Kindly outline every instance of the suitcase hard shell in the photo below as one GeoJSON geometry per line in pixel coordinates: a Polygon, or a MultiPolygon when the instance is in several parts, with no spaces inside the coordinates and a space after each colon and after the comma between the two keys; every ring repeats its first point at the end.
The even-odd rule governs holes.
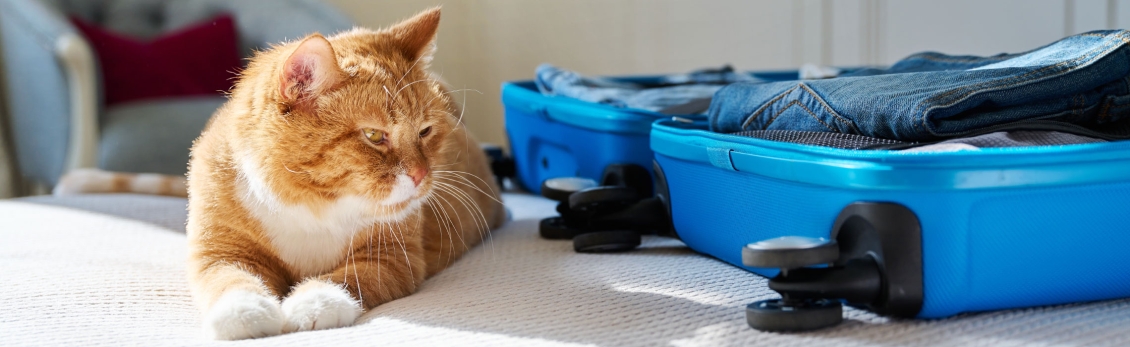
{"type": "Polygon", "coordinates": [[[510,144],[511,155],[515,162],[518,180],[525,190],[537,193],[544,179],[556,177],[577,176],[598,180],[605,165],[616,162],[634,163],[650,167],[652,153],[648,146],[648,136],[651,123],[663,116],[655,113],[642,110],[624,109],[562,97],[553,97],[541,95],[533,81],[505,82],[502,88],[502,100],[505,110],[505,125],[510,144]]]}
{"type": "MultiPolygon", "coordinates": [[[[539,193],[541,183],[548,178],[575,176],[598,180],[607,165],[615,163],[632,163],[650,169],[653,155],[649,147],[648,136],[653,122],[670,116],[645,110],[621,108],[564,97],[542,95],[533,81],[514,81],[503,83],[501,92],[505,115],[505,125],[520,184],[528,191],[539,193]]],[[[771,81],[796,80],[798,75],[796,71],[767,71],[750,74],[755,77],[771,81]]],[[[660,80],[658,76],[634,76],[630,77],[611,77],[616,80],[641,84],[653,84],[660,80]]]]}
{"type": "Polygon", "coordinates": [[[749,243],[787,235],[830,238],[839,213],[852,203],[869,202],[901,205],[916,215],[920,231],[921,296],[916,318],[938,318],[968,312],[1130,297],[1130,272],[1119,269],[1130,261],[1130,141],[1060,146],[997,148],[945,153],[911,153],[881,150],[847,150],[770,141],[706,131],[706,123],[663,120],[654,123],[650,139],[659,178],[665,185],[674,233],[692,249],[765,276],[776,276],[777,270],[742,266],[742,247],[749,243]]]}

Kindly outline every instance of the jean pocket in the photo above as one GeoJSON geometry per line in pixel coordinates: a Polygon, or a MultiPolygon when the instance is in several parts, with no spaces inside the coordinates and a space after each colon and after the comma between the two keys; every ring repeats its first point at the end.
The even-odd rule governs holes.
{"type": "Polygon", "coordinates": [[[752,113],[742,124],[741,130],[783,130],[829,132],[853,134],[860,134],[853,121],[840,115],[831,108],[828,103],[804,83],[798,83],[796,86],[778,95],[752,113]]]}

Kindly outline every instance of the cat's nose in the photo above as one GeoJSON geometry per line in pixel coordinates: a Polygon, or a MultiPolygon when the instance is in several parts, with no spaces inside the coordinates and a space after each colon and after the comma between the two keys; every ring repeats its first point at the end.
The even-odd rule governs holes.
{"type": "Polygon", "coordinates": [[[428,171],[427,167],[423,166],[419,166],[411,170],[409,174],[415,185],[418,187],[426,175],[427,175],[428,171]]]}

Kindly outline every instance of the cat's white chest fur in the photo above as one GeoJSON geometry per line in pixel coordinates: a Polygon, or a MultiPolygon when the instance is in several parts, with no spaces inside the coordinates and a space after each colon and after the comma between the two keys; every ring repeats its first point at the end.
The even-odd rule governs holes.
{"type": "Polygon", "coordinates": [[[316,276],[330,271],[344,260],[351,245],[370,241],[356,238],[357,233],[365,228],[371,228],[388,217],[377,214],[379,201],[355,196],[342,197],[317,213],[304,205],[291,205],[281,202],[265,183],[257,167],[248,160],[240,160],[241,175],[237,189],[242,203],[261,224],[280,258],[302,277],[316,276]]]}

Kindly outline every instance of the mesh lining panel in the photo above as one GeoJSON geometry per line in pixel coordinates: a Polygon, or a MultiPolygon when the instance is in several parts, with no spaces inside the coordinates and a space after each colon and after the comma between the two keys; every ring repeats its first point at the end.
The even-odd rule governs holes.
{"type": "Polygon", "coordinates": [[[733,135],[749,137],[773,141],[812,145],[845,149],[880,149],[907,148],[915,145],[915,143],[849,134],[826,132],[792,131],[785,130],[756,130],[731,133],[733,135]]]}

